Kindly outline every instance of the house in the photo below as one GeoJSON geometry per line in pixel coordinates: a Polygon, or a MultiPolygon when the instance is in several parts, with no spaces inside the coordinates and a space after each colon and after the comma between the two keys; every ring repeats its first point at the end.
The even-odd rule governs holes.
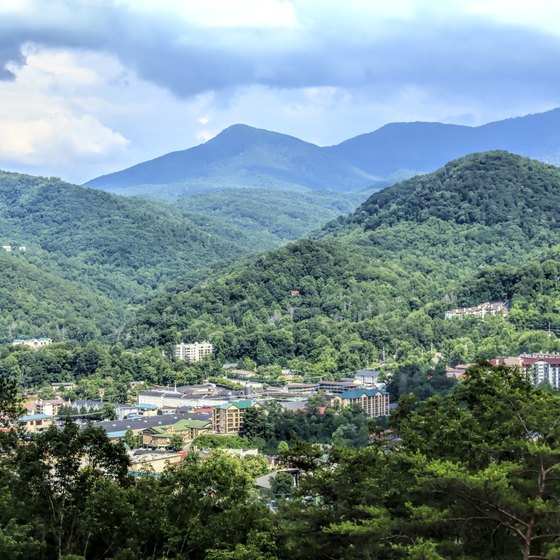
{"type": "Polygon", "coordinates": [[[21,345],[30,347],[35,350],[39,349],[52,344],[52,339],[44,337],[39,338],[29,339],[14,339],[11,346],[21,346],[21,345]]]}
{"type": "Polygon", "coordinates": [[[338,404],[342,407],[357,405],[361,407],[368,418],[372,418],[389,415],[389,409],[390,405],[388,392],[370,388],[362,388],[344,392],[334,396],[331,400],[331,404],[338,404]]]}
{"type": "Polygon", "coordinates": [[[246,410],[254,407],[259,409],[261,405],[254,401],[250,400],[241,400],[217,405],[213,407],[213,428],[216,433],[221,434],[240,434],[243,430],[243,422],[246,410]]]}

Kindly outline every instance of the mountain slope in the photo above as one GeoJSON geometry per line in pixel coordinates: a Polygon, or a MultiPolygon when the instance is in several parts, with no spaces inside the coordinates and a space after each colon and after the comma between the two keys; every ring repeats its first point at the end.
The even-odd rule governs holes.
{"type": "Polygon", "coordinates": [[[560,204],[560,170],[556,167],[501,151],[473,154],[451,162],[436,172],[407,180],[392,188],[372,195],[355,213],[354,220],[364,225],[366,229],[374,229],[404,221],[422,223],[432,217],[459,224],[478,224],[487,226],[506,223],[517,224],[525,233],[531,233],[532,228],[542,226],[555,230],[560,227],[560,214],[550,210],[560,204]]]}
{"type": "Polygon", "coordinates": [[[123,194],[150,194],[154,196],[162,195],[169,198],[180,198],[190,192],[228,187],[252,187],[272,189],[300,189],[347,191],[363,189],[375,182],[376,178],[314,145],[286,135],[241,125],[233,125],[205,144],[182,151],[174,152],[124,170],[91,180],[85,185],[123,194]]]}
{"type": "Polygon", "coordinates": [[[0,249],[0,342],[9,342],[14,338],[21,338],[47,336],[54,339],[69,338],[84,340],[101,337],[115,341],[121,328],[124,314],[122,308],[107,298],[83,286],[44,272],[28,262],[24,254],[11,255],[0,249]]]}
{"type": "Polygon", "coordinates": [[[77,280],[116,299],[129,300],[146,294],[170,279],[198,269],[240,251],[237,247],[203,231],[182,215],[170,208],[136,200],[119,197],[96,190],[68,184],[56,179],[48,179],[12,173],[0,172],[0,230],[2,234],[1,244],[25,245],[27,249],[26,258],[42,269],[72,280],[77,280]]]}
{"type": "Polygon", "coordinates": [[[386,125],[375,131],[349,139],[335,146],[324,148],[327,152],[346,160],[372,174],[384,177],[405,170],[420,172],[432,171],[449,161],[474,152],[493,150],[505,150],[544,161],[560,164],[560,108],[548,112],[498,121],[475,127],[426,122],[394,123],[386,125]]]}
{"type": "Polygon", "coordinates": [[[368,197],[365,193],[336,193],[316,191],[298,192],[258,189],[239,189],[232,188],[193,194],[174,203],[174,207],[185,214],[189,219],[205,231],[225,238],[246,248],[259,249],[268,249],[309,235],[320,228],[328,221],[353,210],[368,197]]]}
{"type": "MultiPolygon", "coordinates": [[[[219,356],[232,359],[249,357],[261,364],[276,363],[299,370],[332,373],[368,365],[386,355],[414,361],[432,348],[442,351],[450,362],[534,349],[530,336],[503,317],[490,318],[482,325],[475,320],[446,321],[445,310],[462,302],[467,284],[484,266],[517,265],[525,259],[536,259],[551,246],[560,243],[557,212],[560,193],[560,169],[503,152],[491,152],[464,157],[431,174],[415,178],[375,194],[352,215],[328,225],[320,240],[303,240],[233,265],[228,273],[215,276],[189,290],[178,288],[157,297],[137,316],[130,329],[138,343],[156,343],[163,331],[165,340],[212,339],[219,356]]],[[[535,334],[543,350],[560,349],[560,341],[535,334]]]]}

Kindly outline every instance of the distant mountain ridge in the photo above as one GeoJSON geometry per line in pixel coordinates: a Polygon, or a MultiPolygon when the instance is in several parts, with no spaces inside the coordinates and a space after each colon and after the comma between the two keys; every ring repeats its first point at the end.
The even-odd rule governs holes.
{"type": "Polygon", "coordinates": [[[373,132],[358,136],[326,149],[330,153],[348,161],[368,172],[381,176],[386,176],[401,170],[429,172],[436,169],[450,161],[471,153],[493,150],[503,150],[554,164],[560,164],[560,108],[543,113],[535,114],[498,121],[475,127],[428,122],[394,123],[386,125],[373,132]]]}
{"type": "Polygon", "coordinates": [[[560,108],[546,112],[498,121],[475,127],[434,122],[390,123],[372,132],[354,137],[334,146],[320,147],[287,135],[239,124],[231,126],[206,143],[186,150],[174,152],[120,171],[89,180],[85,185],[125,195],[146,195],[177,199],[196,192],[228,188],[259,188],[289,190],[310,190],[348,192],[375,187],[380,188],[395,183],[395,179],[435,170],[450,161],[471,153],[492,150],[503,150],[554,164],[560,164],[560,108]]]}
{"type": "Polygon", "coordinates": [[[141,188],[147,185],[171,185],[173,189],[159,188],[165,197],[172,190],[171,198],[181,198],[184,194],[218,188],[231,187],[238,188],[243,187],[277,189],[352,191],[360,190],[369,186],[376,181],[375,177],[315,145],[290,136],[238,124],[231,126],[206,143],[186,150],[170,153],[127,169],[91,180],[85,185],[122,194],[158,194],[158,188],[141,188]]]}

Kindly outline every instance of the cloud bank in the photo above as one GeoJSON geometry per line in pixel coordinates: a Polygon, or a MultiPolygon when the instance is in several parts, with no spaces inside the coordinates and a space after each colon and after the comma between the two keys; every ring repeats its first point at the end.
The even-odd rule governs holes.
{"type": "Polygon", "coordinates": [[[439,120],[476,124],[517,114],[540,111],[560,105],[556,68],[560,45],[560,6],[549,0],[529,4],[516,0],[457,0],[446,3],[416,0],[373,1],[263,0],[111,0],[4,0],[0,6],[0,132],[5,139],[0,149],[0,165],[61,175],[80,181],[176,149],[182,149],[206,139],[236,121],[292,134],[320,144],[334,143],[394,120],[439,120]]]}

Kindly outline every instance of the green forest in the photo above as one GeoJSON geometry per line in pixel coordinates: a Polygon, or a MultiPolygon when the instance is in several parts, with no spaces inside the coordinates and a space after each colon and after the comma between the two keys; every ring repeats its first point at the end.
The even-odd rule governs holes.
{"type": "MultiPolygon", "coordinates": [[[[527,352],[560,352],[560,238],[556,208],[560,170],[500,151],[463,157],[434,173],[414,178],[373,195],[353,213],[330,222],[310,236],[271,250],[249,253],[295,235],[313,206],[284,198],[274,219],[269,218],[271,193],[253,197],[254,218],[242,214],[239,200],[225,211],[226,194],[174,205],[119,197],[46,179],[4,173],[0,195],[0,221],[12,252],[0,251],[0,473],[0,559],[129,560],[176,558],[214,560],[349,559],[560,558],[558,495],[558,394],[549,387],[533,387],[517,370],[491,366],[484,360],[527,352]],[[197,383],[207,379],[238,389],[221,366],[226,361],[254,371],[254,377],[267,385],[281,385],[282,369],[289,368],[303,380],[338,379],[365,367],[379,368],[396,408],[390,418],[368,419],[361,409],[332,407],[320,396],[310,398],[304,411],[288,412],[273,402],[247,414],[244,434],[232,437],[201,436],[194,447],[211,452],[190,453],[180,468],[156,476],[130,477],[126,449],[92,427],[80,430],[70,421],[32,437],[14,430],[22,390],[45,399],[54,396],[52,383],[74,382],[62,395],[66,399],[97,399],[103,389],[107,414],[115,403],[132,402],[146,386],[197,383]],[[230,456],[225,449],[250,447],[278,457],[283,470],[265,490],[255,490],[255,479],[268,471],[262,460],[230,456]],[[489,301],[507,301],[508,315],[446,319],[446,310],[489,301]],[[174,359],[172,349],[177,342],[212,341],[214,357],[194,365],[174,359]],[[40,350],[7,344],[15,337],[52,336],[54,343],[40,350]],[[446,365],[476,363],[461,383],[446,377],[446,365]]],[[[325,193],[325,205],[343,210],[325,193]]]]}
{"type": "Polygon", "coordinates": [[[554,226],[557,217],[553,202],[559,191],[560,172],[555,168],[501,151],[468,156],[449,164],[443,170],[408,181],[371,196],[353,215],[328,224],[316,239],[298,241],[276,250],[235,262],[225,274],[213,276],[189,289],[171,288],[139,310],[129,327],[132,343],[139,346],[172,344],[180,340],[208,339],[214,342],[220,360],[248,358],[263,366],[276,364],[306,373],[307,377],[337,375],[370,365],[381,365],[396,381],[403,373],[402,391],[420,384],[422,394],[432,394],[428,377],[436,350],[448,363],[455,364],[523,352],[558,351],[559,318],[558,251],[560,233],[554,226]],[[510,301],[508,317],[445,319],[445,310],[496,300],[510,301]],[[487,206],[488,200],[503,202],[499,210],[487,206]],[[469,220],[460,217],[469,206],[469,220]],[[426,212],[418,210],[424,197],[426,212]]]}

